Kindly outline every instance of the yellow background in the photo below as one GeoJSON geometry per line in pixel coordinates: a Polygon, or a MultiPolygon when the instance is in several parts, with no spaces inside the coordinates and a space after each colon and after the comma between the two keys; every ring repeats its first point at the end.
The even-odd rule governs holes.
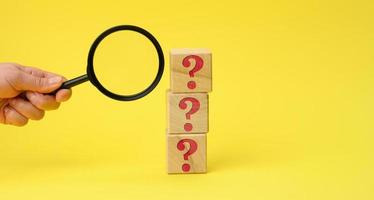
{"type": "MultiPolygon", "coordinates": [[[[163,199],[296,199],[374,199],[373,169],[374,65],[374,3],[369,0],[245,1],[146,1],[30,1],[0,0],[0,62],[11,61],[43,68],[71,78],[83,73],[89,46],[97,35],[110,26],[121,24],[134,24],[146,28],[156,36],[164,49],[167,63],[169,49],[177,47],[207,47],[213,51],[213,91],[210,95],[210,131],[208,135],[208,175],[167,175],[165,156],[165,91],[169,86],[168,64],[163,78],[156,90],[145,98],[135,102],[119,102],[108,99],[88,83],[75,87],[73,98],[57,111],[49,112],[42,121],[29,123],[26,127],[20,128],[0,125],[0,199],[163,199]]],[[[138,54],[139,64],[147,61],[138,54]]]]}

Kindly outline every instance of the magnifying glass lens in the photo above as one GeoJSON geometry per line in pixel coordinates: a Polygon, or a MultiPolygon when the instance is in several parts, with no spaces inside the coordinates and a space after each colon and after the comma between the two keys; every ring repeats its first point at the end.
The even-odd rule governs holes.
{"type": "Polygon", "coordinates": [[[158,60],[157,53],[153,44],[144,36],[135,32],[129,31],[120,31],[111,34],[101,41],[95,52],[95,55],[93,61],[93,67],[98,80],[107,90],[120,95],[130,95],[138,93],[142,91],[150,85],[155,78],[158,68],[158,60]]]}

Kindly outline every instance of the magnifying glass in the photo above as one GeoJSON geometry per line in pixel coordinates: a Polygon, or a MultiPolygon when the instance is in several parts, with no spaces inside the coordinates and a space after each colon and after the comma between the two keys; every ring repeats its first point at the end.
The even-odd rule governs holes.
{"type": "MultiPolygon", "coordinates": [[[[85,82],[89,81],[102,93],[108,97],[116,100],[123,101],[130,101],[138,99],[143,97],[150,93],[157,85],[161,79],[164,69],[164,57],[162,49],[160,45],[154,36],[150,33],[144,29],[136,26],[130,25],[121,25],[110,28],[99,35],[93,43],[90,48],[87,61],[87,65],[86,74],[67,81],[62,84],[59,89],[58,89],[50,94],[54,94],[60,89],[68,89],[75,86],[85,82]],[[158,61],[158,68],[157,73],[153,81],[143,90],[137,93],[129,94],[120,94],[116,92],[111,91],[105,87],[100,82],[98,77],[95,73],[94,59],[99,45],[103,43],[104,39],[113,34],[121,31],[129,31],[134,32],[143,36],[151,42],[157,53],[158,61]]],[[[112,52],[111,50],[109,57],[113,56],[117,56],[118,59],[124,57],[123,52],[112,52]]],[[[136,46],[130,46],[130,51],[132,50],[136,51],[136,46]]],[[[121,74],[116,73],[116,76],[122,77],[121,74]]],[[[126,66],[130,68],[134,68],[137,66],[126,66]]],[[[114,67],[118,67],[119,64],[114,64],[114,67]]],[[[152,70],[147,68],[145,71],[150,71],[152,70]]],[[[110,80],[105,83],[111,82],[113,80],[110,80]]],[[[110,70],[110,66],[104,66],[109,68],[110,70]]],[[[113,79],[113,77],[109,77],[109,79],[113,79]]]]}

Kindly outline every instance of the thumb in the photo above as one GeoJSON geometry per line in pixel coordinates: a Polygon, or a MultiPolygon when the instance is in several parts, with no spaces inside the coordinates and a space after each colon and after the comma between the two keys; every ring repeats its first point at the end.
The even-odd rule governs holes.
{"type": "Polygon", "coordinates": [[[16,85],[17,88],[24,91],[31,91],[43,93],[48,93],[53,91],[59,88],[63,81],[63,78],[59,76],[45,77],[40,77],[25,73],[22,72],[20,76],[17,78],[16,85]]]}

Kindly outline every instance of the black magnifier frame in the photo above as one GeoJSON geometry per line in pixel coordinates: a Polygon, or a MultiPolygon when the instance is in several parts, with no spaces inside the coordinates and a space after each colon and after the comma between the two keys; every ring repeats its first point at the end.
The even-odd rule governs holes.
{"type": "Polygon", "coordinates": [[[63,83],[59,89],[54,92],[54,93],[60,89],[67,89],[85,82],[89,80],[99,91],[108,97],[116,100],[123,101],[131,101],[136,100],[145,96],[151,92],[157,85],[161,79],[164,69],[164,57],[162,49],[160,45],[154,36],[150,33],[144,29],[137,26],[131,25],[120,25],[108,29],[99,35],[93,43],[90,48],[87,61],[87,74],[78,77],[67,81],[63,83]],[[96,50],[100,43],[109,35],[119,31],[133,31],[138,33],[144,36],[150,40],[156,49],[158,57],[159,63],[158,71],[155,78],[151,84],[147,88],[140,92],[135,94],[129,95],[122,95],[114,93],[105,88],[99,81],[95,74],[94,69],[94,65],[93,61],[96,50]]]}

